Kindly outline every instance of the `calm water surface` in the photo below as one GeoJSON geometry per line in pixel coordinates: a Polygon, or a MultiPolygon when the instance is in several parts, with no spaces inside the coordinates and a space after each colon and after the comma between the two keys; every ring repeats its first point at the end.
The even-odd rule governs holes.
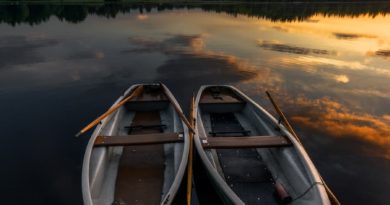
{"type": "Polygon", "coordinates": [[[106,110],[122,91],[132,84],[142,82],[165,82],[186,109],[189,104],[189,97],[203,84],[228,84],[235,85],[269,110],[273,109],[265,96],[264,90],[271,91],[299,134],[315,164],[329,185],[344,204],[390,204],[390,20],[389,5],[336,5],[344,9],[329,10],[327,6],[278,4],[280,5],[261,5],[259,9],[237,12],[237,5],[195,6],[171,6],[163,10],[161,6],[112,5],[107,8],[51,5],[16,6],[0,5],[0,110],[2,117],[0,121],[2,146],[0,153],[2,182],[1,186],[2,200],[10,204],[82,204],[80,183],[82,159],[88,136],[78,139],[73,137],[81,127],[106,110]]]}

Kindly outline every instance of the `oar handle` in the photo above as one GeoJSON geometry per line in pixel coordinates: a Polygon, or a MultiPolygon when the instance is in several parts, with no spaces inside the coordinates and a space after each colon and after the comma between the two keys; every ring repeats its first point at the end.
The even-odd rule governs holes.
{"type": "Polygon", "coordinates": [[[77,132],[76,137],[78,137],[86,132],[95,126],[102,120],[115,111],[128,101],[137,96],[142,92],[143,88],[142,84],[141,86],[140,84],[129,96],[125,98],[121,101],[112,107],[110,109],[90,123],[85,127],[78,133],[77,132]]]}

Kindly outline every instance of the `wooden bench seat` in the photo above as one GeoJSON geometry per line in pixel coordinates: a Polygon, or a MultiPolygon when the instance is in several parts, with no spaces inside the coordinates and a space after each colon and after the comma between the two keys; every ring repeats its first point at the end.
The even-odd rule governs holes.
{"type": "Polygon", "coordinates": [[[291,146],[291,144],[290,140],[283,136],[252,136],[248,137],[208,137],[207,140],[202,140],[202,146],[206,149],[224,149],[245,148],[257,148],[276,147],[291,146]]]}
{"type": "Polygon", "coordinates": [[[212,90],[205,90],[202,95],[199,103],[202,104],[235,104],[237,103],[239,104],[246,103],[240,99],[237,95],[230,90],[222,89],[217,89],[217,91],[215,92],[210,91],[212,90]]]}
{"type": "Polygon", "coordinates": [[[113,136],[98,136],[95,141],[94,146],[121,146],[142,145],[159,144],[170,143],[183,142],[183,134],[175,133],[156,133],[152,134],[141,134],[135,135],[113,136]]]}
{"type": "Polygon", "coordinates": [[[244,103],[244,102],[238,99],[231,96],[223,95],[225,96],[220,96],[216,98],[212,97],[213,96],[205,95],[207,96],[202,96],[201,101],[200,99],[200,104],[224,104],[241,103],[239,104],[244,103]]]}
{"type": "Polygon", "coordinates": [[[130,102],[147,102],[164,101],[168,102],[168,99],[164,93],[160,92],[151,92],[147,93],[143,93],[140,95],[136,97],[129,101],[130,102]]]}

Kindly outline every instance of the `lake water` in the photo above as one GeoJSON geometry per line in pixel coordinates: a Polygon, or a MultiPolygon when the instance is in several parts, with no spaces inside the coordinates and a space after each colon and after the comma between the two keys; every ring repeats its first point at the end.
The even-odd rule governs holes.
{"type": "MultiPolygon", "coordinates": [[[[275,114],[264,92],[269,89],[296,129],[315,165],[343,204],[390,204],[390,4],[279,4],[198,4],[194,5],[176,4],[134,4],[128,5],[110,4],[60,5],[0,5],[0,127],[2,131],[0,157],[2,164],[0,169],[2,204],[82,204],[80,179],[83,153],[89,136],[78,138],[73,137],[82,127],[107,109],[126,88],[135,83],[146,82],[163,82],[172,90],[184,108],[188,108],[191,95],[203,84],[230,84],[236,86],[275,114]]],[[[200,201],[204,203],[202,189],[198,189],[200,201]]]]}

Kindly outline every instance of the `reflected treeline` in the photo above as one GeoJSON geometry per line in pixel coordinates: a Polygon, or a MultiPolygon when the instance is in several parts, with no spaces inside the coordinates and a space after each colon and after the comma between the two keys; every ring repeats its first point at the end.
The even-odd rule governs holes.
{"type": "Polygon", "coordinates": [[[150,3],[146,4],[136,4],[103,3],[99,4],[81,4],[77,5],[67,4],[48,4],[44,5],[40,4],[26,4],[0,5],[0,23],[6,23],[12,25],[24,23],[32,25],[47,21],[51,16],[55,16],[60,19],[68,22],[77,23],[83,21],[87,16],[92,14],[109,18],[114,17],[120,13],[129,13],[137,10],[142,13],[144,12],[159,11],[178,9],[201,9],[205,11],[216,12],[221,12],[236,16],[237,15],[244,15],[252,17],[263,18],[275,21],[303,21],[315,14],[320,14],[328,16],[358,16],[364,14],[371,16],[384,15],[390,12],[390,3],[302,3],[298,4],[282,3],[274,4],[270,3],[264,4],[242,4],[238,3],[232,4],[216,4],[212,3],[202,4],[173,4],[169,3],[157,4],[150,3]]]}

